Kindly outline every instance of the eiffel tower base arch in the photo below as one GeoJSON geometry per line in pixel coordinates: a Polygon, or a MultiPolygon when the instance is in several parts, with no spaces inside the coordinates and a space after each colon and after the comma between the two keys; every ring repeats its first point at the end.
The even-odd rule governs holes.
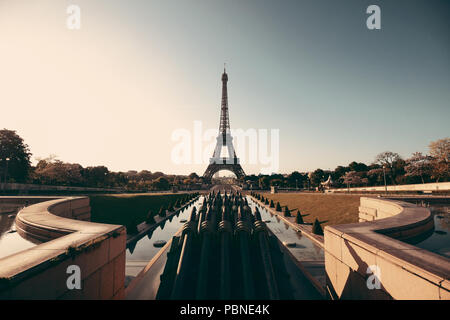
{"type": "Polygon", "coordinates": [[[228,163],[223,164],[211,163],[207,168],[203,176],[204,180],[210,183],[213,176],[213,175],[219,171],[223,170],[227,170],[232,172],[236,175],[237,179],[244,178],[245,174],[240,164],[226,164],[228,163]]]}

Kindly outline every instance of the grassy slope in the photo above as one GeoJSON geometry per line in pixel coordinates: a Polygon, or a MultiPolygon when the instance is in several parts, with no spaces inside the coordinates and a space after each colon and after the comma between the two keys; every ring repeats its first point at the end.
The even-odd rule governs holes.
{"type": "MultiPolygon", "coordinates": [[[[305,222],[313,222],[316,217],[321,221],[329,220],[321,226],[359,222],[358,221],[358,211],[360,195],[354,195],[328,194],[294,193],[283,193],[273,194],[263,193],[263,196],[273,200],[275,205],[278,200],[281,205],[288,205],[289,209],[300,209],[302,214],[311,214],[304,218],[305,222]]],[[[292,215],[296,214],[295,210],[292,215]]]]}
{"type": "Polygon", "coordinates": [[[166,209],[170,201],[173,204],[176,200],[185,196],[185,194],[164,194],[130,194],[108,195],[96,195],[90,196],[91,214],[91,221],[96,222],[114,224],[118,224],[128,226],[133,224],[137,224],[145,220],[148,212],[150,209],[154,213],[158,213],[161,206],[165,207],[166,209]]]}

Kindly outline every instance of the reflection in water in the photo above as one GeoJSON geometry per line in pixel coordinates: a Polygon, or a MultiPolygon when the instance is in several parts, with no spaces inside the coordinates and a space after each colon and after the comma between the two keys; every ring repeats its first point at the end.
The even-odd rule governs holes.
{"type": "Polygon", "coordinates": [[[134,242],[130,243],[127,247],[128,251],[129,249],[130,254],[133,254],[134,250],[136,246],[136,243],[138,242],[134,242]]]}
{"type": "Polygon", "coordinates": [[[29,240],[23,238],[16,230],[15,223],[15,219],[16,215],[20,208],[18,208],[13,211],[6,213],[0,213],[0,259],[13,254],[24,250],[34,246],[35,244],[29,240]]]}
{"type": "MultiPolygon", "coordinates": [[[[126,286],[131,282],[148,263],[161,249],[153,246],[154,242],[160,240],[169,241],[183,225],[183,221],[188,219],[194,206],[199,210],[204,197],[200,197],[194,204],[173,218],[171,222],[167,221],[165,225],[158,227],[153,231],[133,244],[132,249],[129,245],[126,256],[126,286]]],[[[273,215],[264,209],[260,210],[262,220],[267,221],[267,226],[278,238],[281,242],[294,243],[296,247],[288,248],[291,253],[300,261],[324,261],[324,253],[322,249],[307,237],[302,236],[302,234],[293,229],[276,215],[273,215]]],[[[247,198],[250,206],[253,211],[256,205],[250,198],[247,198]]],[[[324,270],[319,272],[324,273],[324,270]]]]}
{"type": "Polygon", "coordinates": [[[6,213],[2,213],[1,215],[0,213],[0,239],[7,233],[10,231],[14,223],[14,218],[10,218],[11,214],[6,213]]]}
{"type": "MultiPolygon", "coordinates": [[[[308,237],[302,236],[302,233],[291,228],[290,225],[281,220],[278,216],[271,213],[261,206],[260,212],[262,219],[265,221],[270,221],[267,226],[277,237],[281,242],[290,243],[295,243],[295,247],[288,247],[288,250],[300,261],[324,261],[324,252],[322,248],[317,245],[310,239],[308,237]]],[[[256,204],[248,197],[249,206],[254,210],[256,204]]]]}
{"type": "Polygon", "coordinates": [[[204,197],[200,197],[195,203],[184,210],[180,211],[177,215],[173,216],[164,222],[155,229],[149,232],[146,237],[141,238],[136,242],[131,243],[127,246],[126,259],[126,286],[137,275],[160,250],[162,248],[154,247],[154,242],[162,240],[168,242],[183,225],[182,221],[188,218],[194,206],[199,209],[204,197]]]}
{"type": "Polygon", "coordinates": [[[430,207],[431,211],[434,216],[434,232],[430,233],[429,237],[417,243],[413,245],[436,253],[445,257],[450,258],[450,211],[448,206],[440,205],[434,205],[430,207]]]}

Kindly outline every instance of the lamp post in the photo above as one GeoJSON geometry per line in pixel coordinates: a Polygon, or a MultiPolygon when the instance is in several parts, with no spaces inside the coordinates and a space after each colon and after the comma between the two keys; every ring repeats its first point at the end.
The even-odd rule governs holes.
{"type": "Polygon", "coordinates": [[[383,170],[384,180],[385,190],[385,194],[387,194],[387,189],[386,178],[385,169],[385,165],[383,165],[383,170]]]}
{"type": "Polygon", "coordinates": [[[6,158],[5,159],[6,163],[5,167],[5,171],[4,178],[5,183],[7,182],[7,178],[8,164],[10,160],[10,158],[8,157],[6,158]]]}

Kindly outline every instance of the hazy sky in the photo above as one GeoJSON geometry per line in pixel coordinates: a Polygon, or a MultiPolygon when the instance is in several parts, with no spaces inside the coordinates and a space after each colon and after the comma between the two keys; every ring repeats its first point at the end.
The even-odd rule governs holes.
{"type": "MultiPolygon", "coordinates": [[[[170,139],[173,131],[183,128],[192,131],[195,120],[201,120],[205,129],[218,129],[221,91],[220,76],[226,61],[229,78],[229,101],[231,128],[280,129],[280,172],[303,171],[347,165],[352,160],[371,163],[378,152],[389,150],[408,158],[413,151],[427,151],[428,142],[449,136],[450,104],[450,1],[424,0],[420,1],[308,0],[282,1],[248,0],[160,0],[103,0],[42,1],[0,0],[0,128],[16,129],[30,147],[34,158],[56,154],[60,160],[88,165],[105,165],[111,170],[147,170],[171,173],[203,173],[207,165],[176,165],[171,159],[171,153],[176,143],[170,139]],[[381,30],[368,30],[366,26],[366,9],[371,3],[381,6],[381,30]],[[68,4],[78,4],[81,9],[81,30],[69,30],[66,26],[68,4]]],[[[244,166],[246,173],[258,173],[258,166],[244,166]]]]}

